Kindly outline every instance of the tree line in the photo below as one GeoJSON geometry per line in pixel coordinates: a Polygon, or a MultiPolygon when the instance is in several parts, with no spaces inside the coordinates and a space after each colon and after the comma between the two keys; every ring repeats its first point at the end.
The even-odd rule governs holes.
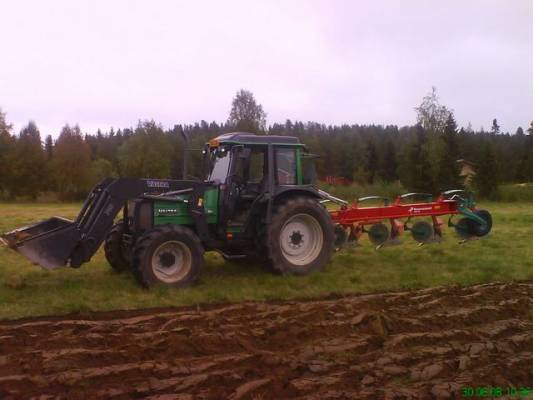
{"type": "Polygon", "coordinates": [[[318,177],[334,176],[362,184],[400,181],[408,190],[434,193],[451,188],[462,188],[463,182],[457,160],[464,159],[474,164],[476,173],[472,186],[482,196],[494,196],[499,183],[533,181],[533,120],[525,132],[520,126],[514,134],[500,132],[498,121],[494,119],[490,131],[474,131],[470,126],[458,128],[453,111],[440,103],[435,89],[415,108],[417,119],[413,126],[379,125],[327,125],[315,122],[291,121],[266,126],[266,113],[250,91],[240,90],[234,98],[228,120],[222,123],[201,121],[193,124],[179,124],[170,129],[165,129],[155,121],[139,121],[136,127],[97,131],[95,135],[84,134],[79,126],[64,125],[55,141],[50,134],[43,139],[36,123],[31,121],[16,134],[0,109],[0,197],[5,199],[22,198],[36,198],[44,192],[55,192],[64,200],[81,199],[100,180],[109,176],[168,178],[182,178],[183,158],[186,153],[189,177],[204,177],[201,149],[210,138],[232,131],[246,131],[260,134],[297,136],[314,153],[321,156],[316,160],[318,177]]]}

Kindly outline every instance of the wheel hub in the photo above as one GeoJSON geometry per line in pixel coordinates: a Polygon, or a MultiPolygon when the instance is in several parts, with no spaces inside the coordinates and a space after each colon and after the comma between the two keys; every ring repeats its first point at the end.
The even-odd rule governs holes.
{"type": "Polygon", "coordinates": [[[304,241],[303,240],[304,235],[299,231],[294,231],[290,237],[290,241],[289,245],[294,248],[298,248],[302,246],[304,241]]]}
{"type": "Polygon", "coordinates": [[[176,264],[176,257],[174,254],[167,252],[166,252],[160,255],[160,263],[162,267],[167,268],[171,267],[175,262],[176,264]]]}
{"type": "Polygon", "coordinates": [[[292,264],[301,266],[306,265],[314,261],[319,255],[322,249],[324,240],[324,234],[322,228],[317,220],[311,215],[302,213],[291,216],[285,223],[281,229],[280,234],[280,239],[279,243],[284,257],[292,264]]]}
{"type": "Polygon", "coordinates": [[[168,283],[173,283],[181,280],[188,274],[191,268],[192,260],[192,256],[190,250],[183,242],[177,241],[171,241],[161,244],[154,252],[152,258],[152,269],[157,278],[162,281],[168,283]]]}

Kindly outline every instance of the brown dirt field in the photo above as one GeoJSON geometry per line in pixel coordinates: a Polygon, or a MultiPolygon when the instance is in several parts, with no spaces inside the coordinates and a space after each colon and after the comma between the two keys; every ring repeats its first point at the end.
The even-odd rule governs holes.
{"type": "Polygon", "coordinates": [[[230,305],[130,312],[95,313],[88,316],[57,317],[0,322],[0,399],[56,398],[75,399],[97,398],[202,399],[405,399],[462,398],[461,389],[466,386],[533,387],[533,283],[516,283],[479,285],[465,288],[451,287],[313,300],[265,303],[251,302],[230,305]]]}

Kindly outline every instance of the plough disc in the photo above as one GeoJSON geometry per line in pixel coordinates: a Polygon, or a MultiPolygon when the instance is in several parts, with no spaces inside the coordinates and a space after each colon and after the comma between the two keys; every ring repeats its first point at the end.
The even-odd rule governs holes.
{"type": "Polygon", "coordinates": [[[433,225],[425,221],[419,221],[414,223],[410,230],[413,238],[416,241],[423,244],[433,242],[435,241],[435,231],[433,225]]]}
{"type": "Polygon", "coordinates": [[[368,232],[369,240],[376,246],[380,246],[384,244],[388,240],[390,236],[390,232],[386,225],[382,223],[373,224],[368,232]]]}
{"type": "Polygon", "coordinates": [[[454,226],[455,231],[460,238],[464,240],[470,239],[474,236],[473,233],[473,227],[474,221],[468,218],[464,217],[457,222],[454,226]]]}

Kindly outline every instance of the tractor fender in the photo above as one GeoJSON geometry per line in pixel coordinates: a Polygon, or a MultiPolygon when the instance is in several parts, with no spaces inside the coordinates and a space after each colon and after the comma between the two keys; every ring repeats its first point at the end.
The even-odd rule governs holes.
{"type": "Polygon", "coordinates": [[[286,200],[287,198],[292,197],[301,196],[310,197],[318,199],[322,199],[322,197],[319,193],[317,189],[312,185],[307,186],[299,185],[294,187],[288,186],[280,186],[277,190],[273,199],[274,203],[278,203],[286,200]]]}

